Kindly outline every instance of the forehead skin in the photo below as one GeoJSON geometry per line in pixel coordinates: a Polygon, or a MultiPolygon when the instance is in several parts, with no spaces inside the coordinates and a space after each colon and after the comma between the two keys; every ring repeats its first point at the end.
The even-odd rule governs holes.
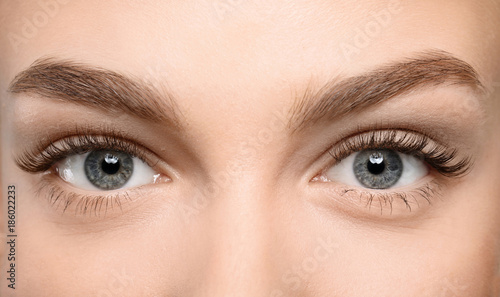
{"type": "Polygon", "coordinates": [[[204,121],[219,113],[234,114],[235,118],[227,117],[227,121],[259,119],[262,103],[274,107],[288,103],[284,95],[276,96],[277,100],[260,100],[263,94],[289,94],[290,85],[303,84],[315,76],[321,80],[356,73],[388,60],[431,48],[447,51],[475,66],[487,81],[492,79],[500,67],[498,50],[500,41],[496,38],[499,22],[498,1],[415,1],[403,4],[398,1],[369,1],[352,3],[345,1],[274,1],[270,4],[265,1],[147,1],[147,6],[141,1],[69,1],[32,35],[22,35],[23,16],[29,18],[41,9],[34,1],[2,1],[4,14],[2,26],[6,32],[28,37],[14,47],[11,35],[2,35],[1,51],[10,57],[5,63],[9,78],[44,54],[77,59],[136,74],[150,75],[168,85],[183,100],[180,104],[183,111],[193,115],[186,118],[204,121]],[[378,21],[379,28],[371,26],[383,9],[390,12],[389,21],[378,21]],[[235,100],[248,103],[256,108],[244,107],[245,117],[235,110],[235,100]],[[220,103],[215,109],[210,99],[216,99],[220,103]],[[360,32],[364,33],[365,38],[358,38],[360,32]]]}
{"type": "MultiPolygon", "coordinates": [[[[230,158],[237,158],[239,143],[258,133],[271,120],[273,112],[291,109],[293,94],[304,92],[311,83],[320,84],[336,77],[355,75],[389,61],[405,57],[409,54],[434,49],[446,51],[471,64],[478,72],[487,88],[497,86],[496,95],[490,103],[496,107],[489,110],[492,127],[499,124],[498,83],[500,79],[500,1],[447,0],[391,1],[223,1],[156,1],[110,0],[60,1],[58,10],[30,34],[23,33],[26,19],[31,20],[36,13],[43,10],[37,1],[18,1],[0,0],[0,90],[4,91],[15,75],[41,57],[52,56],[84,62],[149,79],[154,83],[165,85],[180,99],[177,103],[190,134],[202,150],[201,154],[214,172],[222,169],[230,158]]],[[[384,287],[372,288],[356,283],[357,279],[374,280],[378,285],[389,279],[411,286],[420,284],[418,279],[404,277],[419,275],[418,271],[408,270],[408,274],[402,276],[391,274],[392,262],[370,257],[379,253],[372,248],[348,247],[358,259],[343,258],[332,264],[343,268],[349,279],[340,286],[339,296],[384,296],[395,292],[384,287]],[[386,271],[388,275],[367,275],[371,272],[386,271]]],[[[143,263],[156,262],[156,258],[143,257],[129,260],[137,264],[137,283],[142,281],[152,288],[160,287],[163,272],[155,272],[151,279],[144,278],[151,267],[143,263]]],[[[464,271],[470,268],[478,275],[490,273],[481,269],[481,260],[471,259],[470,265],[456,262],[450,255],[443,265],[451,271],[460,270],[458,280],[469,277],[464,271]]],[[[267,256],[266,251],[256,243],[261,238],[248,236],[254,239],[254,246],[244,247],[242,238],[234,238],[232,247],[243,254],[254,248],[253,257],[267,256]]],[[[423,248],[433,249],[433,242],[426,242],[421,247],[405,246],[411,252],[402,258],[412,264],[419,264],[420,254],[423,248]]],[[[291,265],[276,265],[282,269],[273,280],[265,279],[275,267],[261,267],[265,272],[255,283],[280,282],[280,275],[291,265]]],[[[279,149],[247,162],[248,168],[267,165],[279,149]]],[[[254,175],[237,190],[252,193],[253,183],[265,179],[254,175]]],[[[227,270],[214,273],[214,279],[220,281],[232,268],[237,272],[241,264],[237,258],[227,270]]],[[[337,272],[332,269],[314,276],[324,283],[330,283],[329,275],[337,272]]],[[[208,296],[221,296],[234,291],[214,288],[208,296]]],[[[468,257],[474,255],[473,246],[459,250],[468,257]]],[[[248,290],[248,296],[265,296],[265,292],[248,290]]],[[[388,283],[388,287],[400,287],[399,297],[407,292],[395,283],[388,283]]],[[[235,227],[234,233],[245,232],[245,228],[235,227]]],[[[88,276],[95,272],[89,264],[88,276]]],[[[431,238],[438,240],[439,234],[432,234],[431,238]]],[[[80,267],[75,259],[71,266],[80,267]]],[[[149,240],[147,233],[140,240],[149,240]]],[[[437,263],[431,270],[440,270],[437,263]]],[[[433,297],[442,292],[437,288],[433,297]]],[[[482,195],[494,195],[486,190],[482,195]]],[[[86,285],[74,282],[75,287],[86,285]]],[[[268,226],[261,226],[262,234],[268,226]]]]}

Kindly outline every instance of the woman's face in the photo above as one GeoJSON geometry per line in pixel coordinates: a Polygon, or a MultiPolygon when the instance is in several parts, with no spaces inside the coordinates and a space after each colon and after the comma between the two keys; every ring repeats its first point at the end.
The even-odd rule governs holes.
{"type": "Polygon", "coordinates": [[[8,186],[15,185],[15,229],[15,258],[7,261],[10,249],[0,252],[2,268],[1,296],[79,296],[456,296],[498,296],[500,247],[500,1],[234,1],[69,1],[65,0],[1,1],[0,8],[0,88],[2,104],[3,228],[9,230],[8,186]],[[6,271],[15,264],[15,292],[6,271]]]}

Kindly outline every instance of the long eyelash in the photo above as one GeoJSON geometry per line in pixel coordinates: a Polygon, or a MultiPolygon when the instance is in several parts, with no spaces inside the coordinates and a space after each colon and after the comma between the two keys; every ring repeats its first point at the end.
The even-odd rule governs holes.
{"type": "Polygon", "coordinates": [[[34,149],[28,150],[21,154],[15,161],[20,168],[25,171],[30,173],[47,172],[41,179],[36,191],[38,197],[43,191],[48,200],[49,204],[56,209],[60,209],[64,213],[71,208],[75,215],[94,215],[98,218],[104,210],[105,217],[109,209],[117,208],[122,209],[122,203],[127,200],[131,200],[129,192],[135,189],[104,194],[105,195],[93,194],[82,194],[73,192],[65,189],[54,182],[53,178],[56,178],[50,170],[57,162],[73,154],[83,154],[94,150],[109,149],[121,151],[141,159],[152,167],[157,166],[146,152],[144,147],[129,140],[117,131],[103,127],[97,131],[84,127],[75,129],[69,134],[59,135],[56,137],[47,137],[38,143],[34,149]],[[53,143],[52,139],[59,139],[53,143]]]}
{"type": "Polygon", "coordinates": [[[19,157],[14,160],[20,168],[26,172],[35,173],[49,170],[55,163],[73,154],[82,154],[93,150],[106,149],[110,149],[122,151],[146,161],[143,152],[137,144],[124,139],[119,135],[115,134],[107,135],[80,134],[64,138],[57,142],[48,144],[40,143],[35,149],[25,152],[19,157]]]}
{"type": "Polygon", "coordinates": [[[471,168],[473,164],[471,157],[465,157],[458,160],[458,152],[454,149],[450,149],[445,146],[432,141],[430,137],[410,131],[400,130],[379,130],[363,133],[361,133],[339,142],[339,145],[330,150],[329,154],[338,162],[355,152],[368,149],[389,149],[397,151],[401,153],[412,155],[426,162],[444,176],[449,177],[458,177],[467,173],[471,168]]]}

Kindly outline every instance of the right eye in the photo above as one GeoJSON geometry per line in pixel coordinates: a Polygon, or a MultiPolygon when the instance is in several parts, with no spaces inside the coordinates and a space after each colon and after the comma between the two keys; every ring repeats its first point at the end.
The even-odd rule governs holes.
{"type": "Polygon", "coordinates": [[[412,156],[387,149],[368,149],[352,154],[327,171],[326,176],[329,179],[336,180],[351,185],[372,189],[386,189],[394,187],[406,186],[422,178],[428,174],[428,170],[424,162],[412,156]]]}
{"type": "Polygon", "coordinates": [[[86,190],[114,190],[135,187],[154,182],[159,174],[139,158],[122,151],[114,150],[96,150],[83,154],[74,154],[56,163],[54,167],[59,176],[65,181],[79,188],[86,190]]]}

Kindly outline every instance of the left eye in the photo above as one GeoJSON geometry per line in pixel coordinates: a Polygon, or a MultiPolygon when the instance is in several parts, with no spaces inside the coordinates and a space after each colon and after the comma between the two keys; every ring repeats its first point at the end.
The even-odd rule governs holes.
{"type": "Polygon", "coordinates": [[[62,179],[80,188],[87,190],[113,190],[138,186],[154,182],[157,173],[149,166],[140,159],[122,151],[110,150],[98,150],[83,154],[77,154],[67,157],[55,165],[56,170],[62,179]]]}
{"type": "Polygon", "coordinates": [[[425,163],[413,156],[386,149],[370,149],[357,152],[352,154],[334,166],[327,170],[325,174],[327,179],[344,183],[348,185],[356,186],[373,189],[385,189],[405,186],[414,183],[427,175],[429,170],[425,163]]]}

